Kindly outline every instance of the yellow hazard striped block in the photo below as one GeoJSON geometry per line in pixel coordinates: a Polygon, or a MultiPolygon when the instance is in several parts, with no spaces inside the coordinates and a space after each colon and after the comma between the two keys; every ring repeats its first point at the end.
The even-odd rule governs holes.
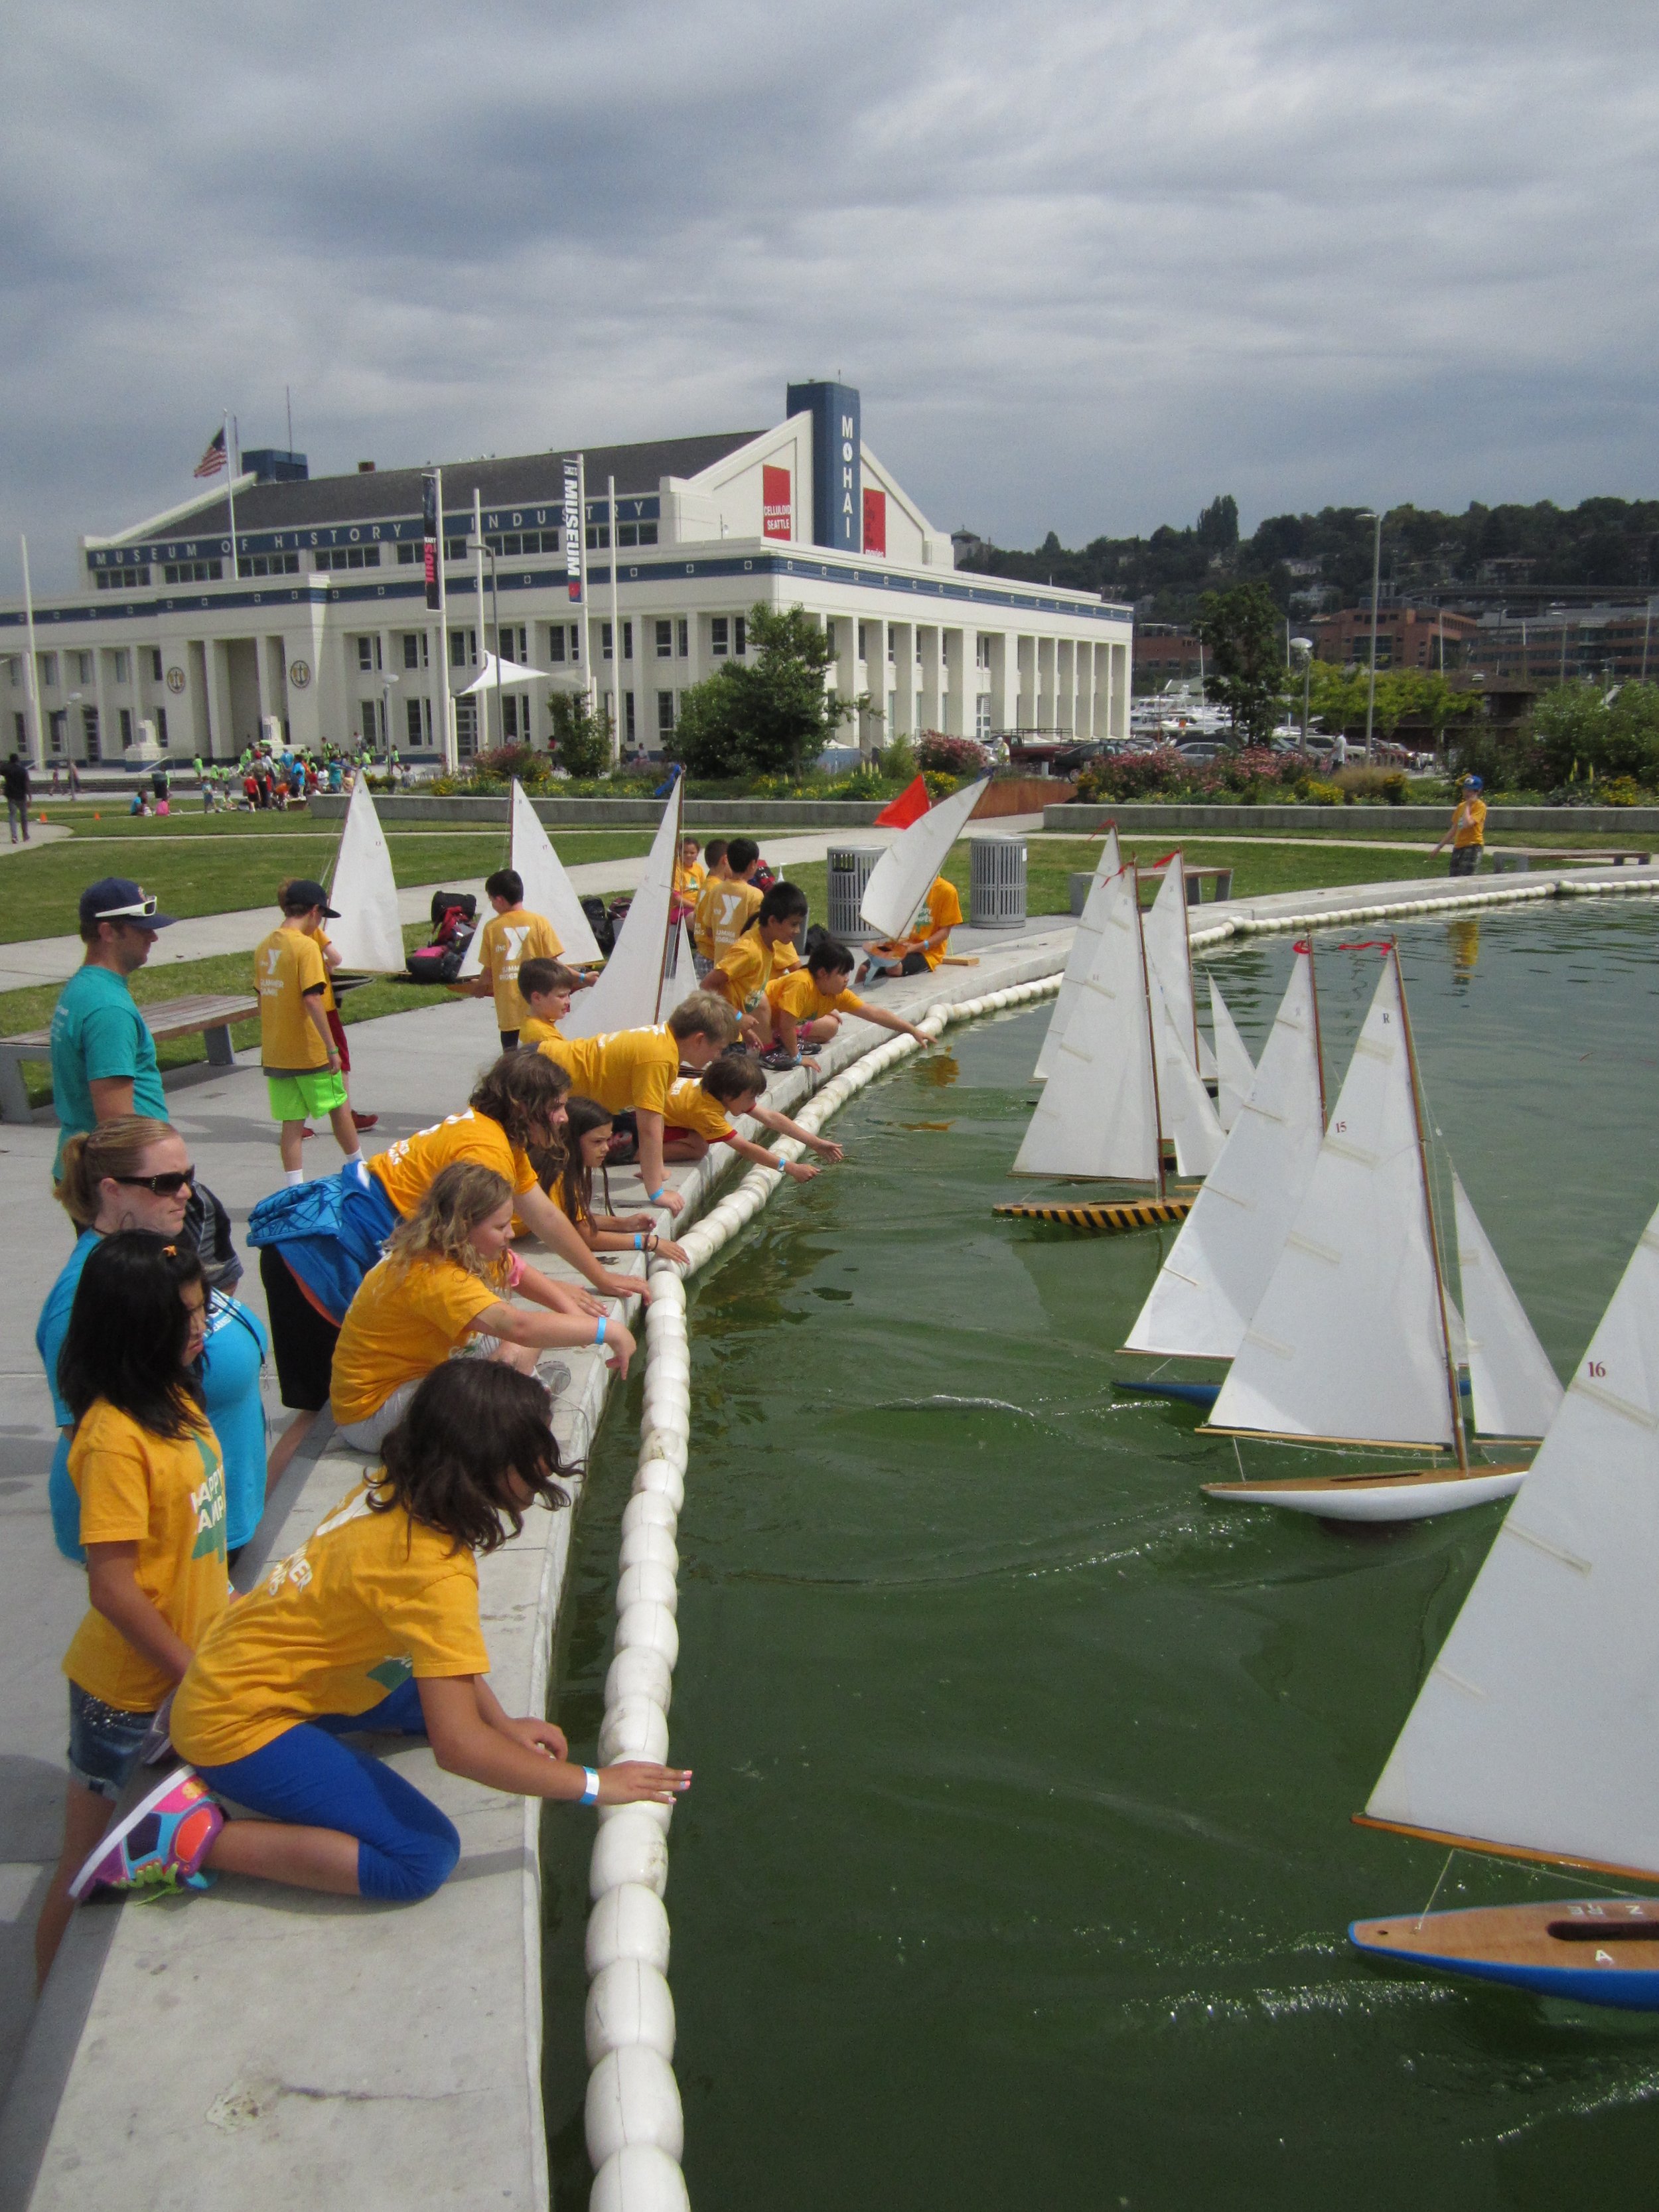
{"type": "Polygon", "coordinates": [[[994,1216],[1037,1221],[1074,1228],[1121,1232],[1180,1223],[1192,1209],[1193,1194],[1113,1204],[1048,1205],[1011,1203],[994,1206],[994,1216]]]}

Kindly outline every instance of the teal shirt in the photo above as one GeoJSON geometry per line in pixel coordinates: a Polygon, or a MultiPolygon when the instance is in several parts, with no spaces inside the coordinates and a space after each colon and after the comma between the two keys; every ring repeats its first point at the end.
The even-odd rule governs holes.
{"type": "Polygon", "coordinates": [[[153,1039],[124,978],[104,967],[86,965],[78,969],[62,991],[51,1024],[51,1052],[55,1109],[62,1128],[53,1173],[60,1171],[64,1145],[71,1135],[89,1132],[97,1123],[90,1088],[92,1079],[132,1079],[134,1113],[164,1121],[168,1117],[153,1039]]]}

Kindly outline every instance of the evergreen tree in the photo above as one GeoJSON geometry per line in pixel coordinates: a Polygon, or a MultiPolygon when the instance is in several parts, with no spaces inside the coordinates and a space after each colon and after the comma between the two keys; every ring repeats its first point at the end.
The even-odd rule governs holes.
{"type": "Polygon", "coordinates": [[[1200,599],[1196,629],[1207,653],[1206,696],[1228,708],[1236,742],[1267,742],[1283,709],[1289,679],[1284,659],[1282,620],[1267,585],[1256,580],[1220,592],[1208,592],[1200,599]]]}
{"type": "Polygon", "coordinates": [[[747,616],[747,653],[683,694],[678,724],[665,750],[695,777],[730,778],[765,774],[795,774],[811,763],[858,707],[824,684],[833,653],[823,629],[800,606],[779,612],[757,603],[747,616]]]}

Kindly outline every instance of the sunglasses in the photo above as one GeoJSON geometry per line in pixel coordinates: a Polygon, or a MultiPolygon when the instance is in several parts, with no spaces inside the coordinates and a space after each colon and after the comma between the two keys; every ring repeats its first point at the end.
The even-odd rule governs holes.
{"type": "Polygon", "coordinates": [[[144,895],[136,902],[112,908],[100,909],[94,919],[99,920],[149,919],[158,912],[158,895],[144,895]]]}
{"type": "Polygon", "coordinates": [[[151,1176],[117,1176],[108,1178],[122,1185],[144,1188],[159,1196],[174,1196],[183,1188],[194,1187],[195,1170],[191,1166],[181,1170],[165,1171],[151,1176]]]}

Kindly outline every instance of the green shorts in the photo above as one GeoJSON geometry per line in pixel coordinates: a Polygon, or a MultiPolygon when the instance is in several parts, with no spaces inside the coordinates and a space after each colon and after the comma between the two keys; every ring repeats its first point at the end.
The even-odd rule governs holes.
{"type": "Polygon", "coordinates": [[[311,1072],[289,1075],[266,1075],[272,1117],[279,1122],[302,1121],[312,1115],[325,1116],[346,1103],[347,1091],[342,1073],[325,1068],[311,1072]]]}

